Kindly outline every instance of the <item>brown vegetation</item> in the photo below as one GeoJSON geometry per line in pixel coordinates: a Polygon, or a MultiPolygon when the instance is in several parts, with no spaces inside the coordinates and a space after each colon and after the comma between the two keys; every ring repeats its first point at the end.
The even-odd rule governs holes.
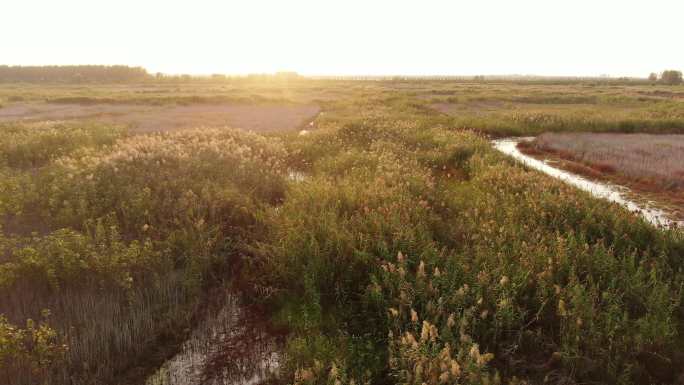
{"type": "Polygon", "coordinates": [[[296,129],[312,120],[320,110],[317,105],[277,104],[208,104],[157,106],[152,106],[125,104],[89,104],[17,103],[0,109],[0,122],[21,121],[68,120],[72,119],[97,121],[99,123],[129,126],[133,132],[142,133],[169,131],[202,126],[208,127],[229,126],[254,131],[286,131],[296,129]]]}
{"type": "Polygon", "coordinates": [[[559,165],[566,170],[593,178],[606,180],[628,186],[637,192],[646,193],[664,203],[673,205],[678,216],[684,214],[684,164],[684,135],[611,134],[585,133],[547,133],[541,135],[532,142],[523,143],[519,146],[524,153],[539,158],[549,158],[559,161],[559,165]]]}

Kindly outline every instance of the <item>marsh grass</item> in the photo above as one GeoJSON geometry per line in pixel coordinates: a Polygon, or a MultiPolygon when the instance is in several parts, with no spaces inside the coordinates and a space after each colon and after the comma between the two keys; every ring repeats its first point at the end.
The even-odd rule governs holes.
{"type": "Polygon", "coordinates": [[[528,136],[546,132],[564,132],[681,133],[684,128],[684,105],[680,100],[665,91],[655,91],[639,87],[621,87],[607,88],[578,85],[548,86],[541,88],[537,86],[500,84],[496,87],[492,85],[466,89],[458,86],[453,86],[455,96],[422,99],[434,108],[450,116],[452,124],[461,127],[471,128],[497,136],[528,136]]]}
{"type": "MultiPolygon", "coordinates": [[[[5,209],[3,216],[31,217],[48,228],[45,233],[21,234],[2,234],[3,262],[0,269],[0,311],[11,325],[22,325],[29,319],[38,319],[43,309],[50,309],[52,316],[46,322],[53,336],[44,342],[22,341],[17,349],[27,352],[21,362],[2,367],[2,377],[14,384],[51,383],[108,383],[144,373],[165,357],[160,353],[186,335],[193,315],[207,288],[237,261],[238,245],[261,232],[255,216],[261,206],[279,202],[285,192],[284,170],[280,164],[284,152],[280,143],[256,135],[228,129],[209,129],[136,137],[124,137],[103,143],[89,139],[100,134],[97,128],[83,128],[67,149],[46,145],[42,128],[20,127],[21,140],[10,138],[3,172],[16,177],[14,182],[3,182],[2,194],[13,204],[5,209]],[[52,359],[41,359],[37,353],[63,341],[67,349],[52,359]],[[15,182],[32,192],[9,197],[16,189],[15,182]],[[44,151],[37,155],[23,149],[35,147],[44,151]]],[[[57,137],[73,134],[53,128],[57,137]]]]}
{"type": "Polygon", "coordinates": [[[125,134],[125,129],[121,128],[99,125],[92,125],[88,126],[46,122],[29,124],[6,123],[0,125],[1,136],[0,141],[0,164],[13,168],[23,169],[40,167],[57,158],[68,154],[82,147],[100,147],[113,144],[115,140],[125,134]]]}
{"type": "MultiPolygon", "coordinates": [[[[309,135],[288,134],[263,136],[225,129],[209,129],[117,139],[114,143],[87,144],[62,152],[46,148],[30,170],[18,166],[34,160],[2,164],[2,214],[34,218],[49,225],[44,234],[1,234],[0,311],[0,337],[12,341],[13,351],[0,357],[19,357],[29,366],[0,365],[0,375],[14,383],[121,383],[153,361],[159,347],[181,338],[206,289],[227,276],[238,280],[246,298],[270,310],[273,324],[289,332],[279,378],[298,384],[377,383],[513,383],[673,383],[682,372],[684,238],[679,230],[658,230],[630,212],[521,167],[491,149],[486,134],[531,133],[545,129],[678,129],[682,109],[672,98],[640,95],[647,87],[433,82],[310,82],[281,87],[270,84],[243,87],[235,93],[286,93],[294,100],[321,97],[324,112],[309,135]],[[447,116],[429,106],[445,97],[498,103],[492,109],[447,116]],[[34,338],[25,318],[41,320],[46,338],[34,338]],[[288,182],[285,177],[290,170],[306,173],[305,180],[288,182]],[[43,321],[40,311],[49,306],[52,314],[43,321]],[[637,108],[620,113],[626,103],[637,108]]],[[[3,88],[0,96],[19,94],[27,98],[83,95],[128,97],[129,89],[3,88]]],[[[204,83],[178,91],[203,93],[216,86],[204,83]]],[[[173,85],[144,90],[164,94],[173,85]]]]}
{"type": "Polygon", "coordinates": [[[55,358],[37,365],[44,374],[36,377],[34,370],[26,370],[36,362],[18,362],[16,367],[3,368],[4,383],[30,384],[40,380],[51,384],[104,382],[131,369],[147,370],[146,365],[154,365],[164,358],[162,349],[182,338],[185,332],[191,325],[191,308],[197,304],[198,295],[186,289],[183,274],[175,273],[165,275],[155,283],[138,284],[135,290],[123,290],[116,287],[64,289],[57,292],[45,289],[37,290],[34,284],[26,283],[3,295],[3,312],[11,319],[31,319],[43,309],[49,309],[53,315],[47,321],[56,334],[53,340],[65,343],[66,350],[55,358]]]}
{"type": "Polygon", "coordinates": [[[681,257],[684,245],[680,232],[659,230],[615,206],[599,201],[545,177],[513,166],[490,150],[485,139],[477,134],[446,128],[442,118],[406,104],[401,99],[366,101],[357,120],[331,114],[319,130],[288,145],[313,176],[290,189],[282,206],[267,216],[270,232],[255,250],[255,278],[259,287],[272,287],[269,303],[277,309],[274,319],[292,329],[285,368],[297,384],[396,381],[404,383],[532,383],[545,379],[559,384],[592,381],[619,383],[669,381],[679,375],[682,298],[681,257]],[[669,362],[661,372],[653,368],[662,362],[669,362]]]}

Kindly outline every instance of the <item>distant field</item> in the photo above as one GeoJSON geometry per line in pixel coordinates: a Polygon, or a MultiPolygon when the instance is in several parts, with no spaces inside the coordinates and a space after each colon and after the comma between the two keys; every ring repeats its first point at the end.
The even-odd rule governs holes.
{"type": "Polygon", "coordinates": [[[543,86],[524,84],[494,86],[489,84],[482,84],[435,90],[419,95],[430,107],[450,117],[449,121],[456,126],[472,128],[498,136],[520,136],[537,135],[544,132],[617,132],[684,133],[684,102],[679,92],[660,90],[649,87],[605,87],[586,85],[549,85],[543,86]]]}
{"type": "MultiPolygon", "coordinates": [[[[638,84],[562,83],[540,84],[532,82],[470,82],[417,80],[403,81],[301,80],[292,82],[235,80],[224,81],[151,82],[136,84],[109,84],[93,86],[72,84],[0,84],[0,121],[4,110],[6,115],[18,113],[12,109],[40,105],[31,117],[51,119],[58,114],[100,116],[118,114],[131,108],[132,117],[124,119],[137,121],[142,111],[164,111],[161,107],[170,108],[186,107],[170,111],[193,125],[205,121],[209,124],[221,123],[234,112],[226,113],[206,106],[230,105],[318,106],[324,110],[342,105],[351,97],[358,102],[354,108],[358,114],[362,105],[390,98],[395,102],[420,107],[430,112],[435,123],[453,127],[471,129],[495,136],[517,136],[536,135],[546,132],[638,132],[684,134],[684,92],[678,87],[638,84]],[[210,110],[199,119],[192,116],[195,106],[204,106],[210,110]]],[[[173,123],[151,113],[162,124],[173,123]]],[[[264,125],[278,122],[268,119],[264,125]]]]}
{"type": "Polygon", "coordinates": [[[302,105],[294,104],[245,104],[239,103],[179,105],[167,105],[163,106],[101,103],[96,104],[52,103],[16,103],[0,109],[0,122],[59,120],[88,120],[100,123],[129,126],[135,133],[172,131],[195,127],[208,127],[227,126],[260,132],[291,131],[311,121],[320,110],[318,106],[309,104],[302,105]]]}

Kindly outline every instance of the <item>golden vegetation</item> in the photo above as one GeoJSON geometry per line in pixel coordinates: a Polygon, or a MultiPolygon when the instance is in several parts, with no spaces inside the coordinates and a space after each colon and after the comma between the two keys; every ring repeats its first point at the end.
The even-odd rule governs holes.
{"type": "MultiPolygon", "coordinates": [[[[70,123],[61,128],[11,124],[0,139],[3,159],[0,183],[0,213],[5,224],[0,242],[0,339],[10,349],[0,350],[0,379],[7,383],[112,383],[159,362],[151,351],[180,339],[206,289],[226,277],[238,282],[246,297],[271,309],[272,322],[290,330],[280,377],[295,384],[439,383],[672,383],[681,375],[684,322],[683,238],[681,231],[656,229],[627,211],[518,166],[492,150],[482,133],[537,132],[546,125],[523,119],[512,126],[507,118],[488,128],[496,113],[467,123],[473,116],[444,116],[430,107],[434,100],[417,97],[433,91],[496,95],[499,89],[491,85],[403,82],[303,82],[288,88],[292,101],[318,94],[336,96],[322,103],[324,112],[309,135],[288,134],[264,136],[226,129],[203,129],[133,137],[120,130],[70,123]],[[301,183],[286,179],[291,168],[308,175],[301,183]]],[[[500,86],[502,94],[520,92],[528,96],[546,90],[549,98],[558,89],[508,84],[500,86]]],[[[582,116],[588,127],[615,129],[630,117],[619,117],[608,125],[602,114],[582,116]]],[[[648,101],[642,107],[669,106],[677,130],[682,107],[674,100],[648,101]]],[[[598,87],[583,93],[581,85],[563,85],[586,97],[615,90],[598,87]]],[[[566,97],[560,91],[548,108],[538,107],[550,115],[566,97]]],[[[645,117],[654,128],[671,121],[645,117]]],[[[620,90],[633,96],[649,88],[620,90]]],[[[264,94],[284,92],[276,86],[264,94]]]]}

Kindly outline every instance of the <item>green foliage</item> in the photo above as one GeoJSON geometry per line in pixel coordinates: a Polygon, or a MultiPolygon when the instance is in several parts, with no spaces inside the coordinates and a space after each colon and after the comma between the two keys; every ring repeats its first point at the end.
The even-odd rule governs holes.
{"type": "Polygon", "coordinates": [[[51,313],[47,310],[42,310],[42,320],[36,323],[33,319],[26,320],[26,326],[21,328],[9,323],[5,317],[0,314],[0,373],[6,373],[7,376],[0,377],[7,381],[13,381],[9,374],[27,370],[38,376],[46,374],[49,367],[62,361],[68,347],[62,343],[62,337],[49,325],[48,318],[51,313]]]}
{"type": "Polygon", "coordinates": [[[114,224],[98,222],[88,236],[69,229],[61,229],[45,236],[22,242],[26,245],[13,249],[8,263],[3,263],[0,278],[0,288],[5,288],[14,284],[17,279],[33,282],[37,290],[42,282],[55,291],[68,286],[86,287],[108,284],[130,289],[133,282],[133,275],[142,276],[148,272],[154,272],[154,266],[157,262],[150,241],[142,245],[136,241],[126,244],[122,242],[114,224]]]}
{"type": "Polygon", "coordinates": [[[684,109],[678,99],[678,94],[668,91],[666,87],[654,88],[619,88],[580,86],[555,86],[535,87],[528,84],[516,86],[502,85],[464,89],[463,85],[452,85],[446,89],[459,95],[447,97],[430,97],[425,104],[445,113],[444,118],[453,126],[473,129],[499,136],[530,136],[550,131],[567,132],[621,132],[684,133],[684,109]]]}
{"type": "Polygon", "coordinates": [[[677,85],[682,83],[683,81],[682,76],[682,72],[681,71],[673,70],[665,70],[661,75],[661,81],[666,84],[671,85],[677,85]]]}

